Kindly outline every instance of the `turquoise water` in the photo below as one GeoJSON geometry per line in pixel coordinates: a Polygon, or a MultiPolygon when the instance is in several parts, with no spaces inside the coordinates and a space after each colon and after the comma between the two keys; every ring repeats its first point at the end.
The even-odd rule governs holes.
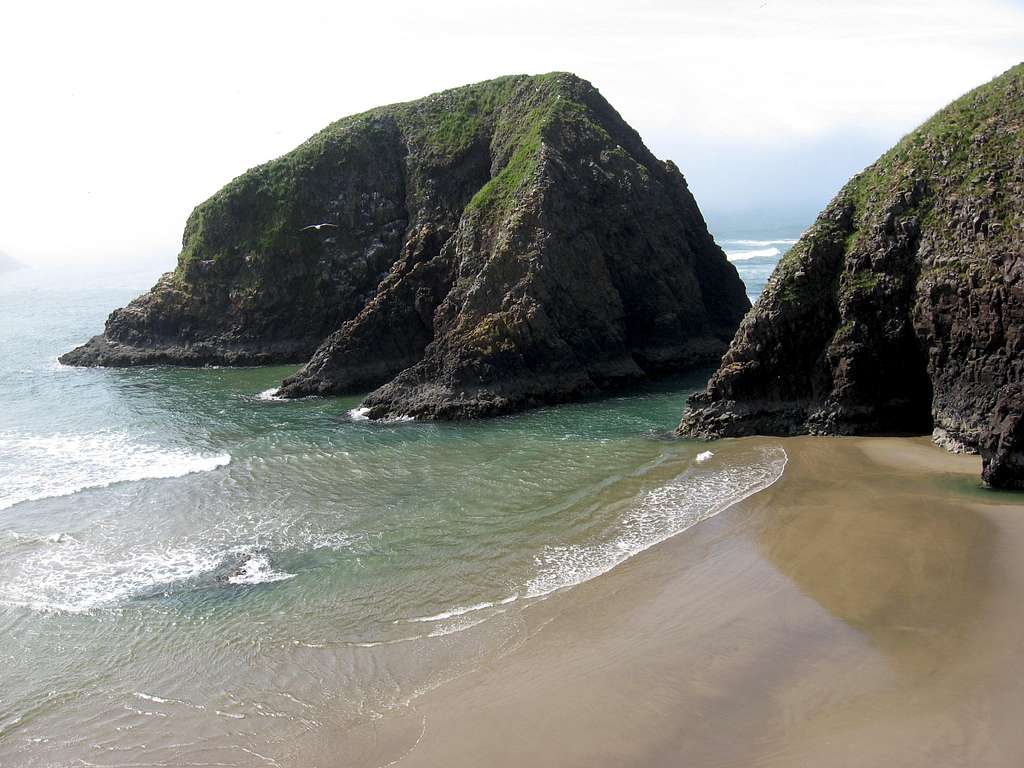
{"type": "MultiPolygon", "coordinates": [[[[651,385],[632,394],[471,424],[373,424],[353,417],[359,397],[279,402],[264,395],[292,368],[87,370],[59,366],[54,358],[100,329],[107,313],[153,284],[154,271],[37,270],[0,275],[0,373],[7,385],[0,427],[0,765],[213,763],[232,766],[294,761],[297,743],[358,727],[414,700],[421,692],[508,650],[524,637],[524,613],[552,593],[569,589],[774,481],[786,461],[782,450],[716,443],[711,456],[699,456],[708,446],[669,438],[688,393],[704,384],[708,371],[651,385]]],[[[754,267],[763,254],[736,262],[754,267]]]]}

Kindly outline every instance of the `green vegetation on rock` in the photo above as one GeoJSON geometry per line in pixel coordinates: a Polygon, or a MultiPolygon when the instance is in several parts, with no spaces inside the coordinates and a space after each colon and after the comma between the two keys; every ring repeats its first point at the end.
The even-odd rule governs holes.
{"type": "Polygon", "coordinates": [[[301,360],[308,363],[280,389],[283,397],[376,390],[366,401],[371,417],[463,418],[488,415],[579,397],[613,385],[716,361],[749,304],[736,271],[713,241],[676,165],[658,160],[592,85],[569,73],[505,77],[371,110],[335,121],[288,154],[245,172],[195,209],[186,226],[177,268],[149,292],[109,316],[104,333],[63,358],[65,362],[90,365],[181,364],[248,364],[301,360]]]}

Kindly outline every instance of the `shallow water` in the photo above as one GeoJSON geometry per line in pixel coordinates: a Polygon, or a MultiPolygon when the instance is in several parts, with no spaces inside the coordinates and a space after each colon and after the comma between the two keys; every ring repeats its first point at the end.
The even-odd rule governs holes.
{"type": "Polygon", "coordinates": [[[0,277],[0,374],[8,384],[0,431],[0,764],[22,765],[147,763],[248,765],[285,760],[301,736],[362,726],[462,672],[508,651],[526,636],[524,613],[552,592],[591,578],[778,479],[786,460],[781,448],[721,444],[707,457],[705,445],[669,439],[687,393],[703,385],[707,371],[649,386],[633,394],[472,424],[375,424],[359,418],[358,397],[280,402],[265,394],[293,368],[84,370],[59,366],[54,358],[101,328],[104,316],[152,284],[155,272],[113,273],[31,270],[0,277]]]}

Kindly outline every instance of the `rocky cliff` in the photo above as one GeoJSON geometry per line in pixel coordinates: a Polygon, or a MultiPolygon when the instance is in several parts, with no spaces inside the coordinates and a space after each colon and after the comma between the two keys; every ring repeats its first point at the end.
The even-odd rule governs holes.
{"type": "Polygon", "coordinates": [[[762,296],[744,320],[706,390],[691,397],[678,431],[685,435],[709,437],[753,434],[847,434],[933,431],[937,443],[953,450],[981,451],[986,481],[998,486],[1024,488],[1024,425],[1021,421],[1024,362],[1024,65],[1020,65],[948,106],[849,182],[777,267],[762,296]]]}
{"type": "Polygon", "coordinates": [[[340,120],[284,157],[245,173],[196,209],[187,223],[178,266],[145,295],[110,315],[104,333],[61,358],[64,363],[87,365],[250,363],[309,360],[282,388],[284,397],[361,392],[378,387],[366,401],[371,417],[461,418],[497,414],[548,402],[567,400],[648,376],[717,361],[748,305],[738,274],[714,242],[678,168],[657,159],[594,87],[571,74],[503,77],[340,120]]]}

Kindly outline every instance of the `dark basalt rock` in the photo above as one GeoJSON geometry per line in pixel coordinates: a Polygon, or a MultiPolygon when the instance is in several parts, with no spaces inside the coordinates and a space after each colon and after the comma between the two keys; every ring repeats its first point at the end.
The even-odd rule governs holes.
{"type": "Polygon", "coordinates": [[[982,432],[979,446],[983,461],[982,476],[986,483],[994,487],[1024,490],[1024,390],[1020,384],[1005,386],[1000,392],[987,429],[982,432]]]}
{"type": "Polygon", "coordinates": [[[683,177],[673,163],[656,160],[637,135],[589,83],[567,73],[533,77],[515,76],[448,91],[416,102],[383,107],[340,121],[283,158],[248,172],[198,208],[188,223],[178,268],[146,295],[111,315],[104,334],[62,358],[63,362],[94,365],[250,363],[309,359],[279,390],[285,397],[374,391],[366,401],[371,417],[464,418],[497,414],[594,393],[611,386],[718,360],[749,303],[737,274],[711,237],[683,177]]]}
{"type": "Polygon", "coordinates": [[[683,435],[710,437],[754,434],[852,434],[933,431],[936,442],[952,450],[983,452],[986,482],[998,487],[1021,487],[1024,477],[1020,387],[1024,374],[1024,64],[948,106],[846,185],[777,267],[761,298],[745,318],[706,390],[691,397],[678,430],[683,435]]]}

